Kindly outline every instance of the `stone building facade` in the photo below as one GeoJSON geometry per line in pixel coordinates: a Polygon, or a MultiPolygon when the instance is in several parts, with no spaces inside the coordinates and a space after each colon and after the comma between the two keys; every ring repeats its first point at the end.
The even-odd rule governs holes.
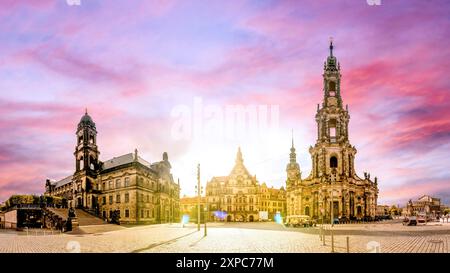
{"type": "Polygon", "coordinates": [[[359,177],[356,173],[354,161],[357,150],[350,144],[348,128],[350,118],[348,105],[344,107],[341,95],[341,82],[340,65],[333,53],[333,45],[331,41],[330,48],[330,53],[324,65],[323,84],[323,99],[321,107],[318,103],[315,118],[317,125],[317,138],[315,146],[309,148],[312,162],[312,171],[306,178],[302,178],[301,169],[296,160],[296,155],[293,140],[290,155],[290,161],[286,166],[287,178],[286,182],[287,196],[287,215],[307,215],[317,218],[325,217],[328,221],[332,218],[355,219],[372,219],[376,214],[378,193],[377,178],[371,179],[370,173],[364,173],[364,178],[359,177]]]}
{"type": "Polygon", "coordinates": [[[110,218],[113,211],[120,210],[120,222],[125,223],[160,223],[178,221],[180,216],[179,198],[180,190],[179,182],[175,183],[171,171],[171,167],[167,153],[163,154],[162,161],[150,163],[139,156],[137,151],[107,160],[103,162],[98,159],[100,154],[97,144],[97,133],[95,124],[90,116],[86,113],[81,119],[76,131],[77,141],[74,154],[75,158],[75,170],[74,174],[55,182],[46,180],[46,195],[63,197],[67,199],[70,207],[82,208],[104,218],[110,218]]]}
{"type": "Polygon", "coordinates": [[[260,186],[259,195],[259,211],[267,211],[268,219],[273,219],[278,213],[281,216],[285,216],[286,210],[286,192],[283,186],[279,189],[277,189],[272,187],[268,188],[265,182],[260,186]]]}
{"type": "MultiPolygon", "coordinates": [[[[199,201],[198,197],[187,197],[185,196],[180,199],[180,205],[181,215],[184,216],[186,215],[189,216],[189,221],[194,222],[196,223],[198,220],[197,216],[198,212],[198,207],[199,201]]],[[[207,211],[205,211],[207,204],[206,199],[207,198],[203,196],[201,197],[200,198],[200,218],[202,222],[205,217],[207,211]]]]}
{"type": "Polygon", "coordinates": [[[285,201],[285,192],[283,188],[279,189],[268,189],[266,185],[261,186],[255,176],[251,175],[245,166],[240,148],[239,147],[236,158],[235,165],[228,176],[213,177],[207,184],[206,189],[206,196],[208,207],[210,214],[210,220],[217,221],[228,221],[251,222],[260,220],[260,212],[266,212],[270,215],[278,213],[284,215],[285,201]]]}
{"type": "Polygon", "coordinates": [[[424,195],[416,200],[409,200],[406,206],[406,216],[415,216],[419,215],[424,216],[439,217],[443,214],[443,210],[444,206],[441,203],[439,198],[432,197],[428,195],[424,195]]]}

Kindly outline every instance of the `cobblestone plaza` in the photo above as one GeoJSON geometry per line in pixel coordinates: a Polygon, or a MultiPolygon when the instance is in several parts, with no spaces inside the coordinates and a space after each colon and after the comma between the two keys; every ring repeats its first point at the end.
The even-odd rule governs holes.
{"type": "MultiPolygon", "coordinates": [[[[62,234],[39,230],[31,230],[27,232],[18,232],[1,230],[0,235],[0,252],[15,253],[62,253],[71,252],[94,253],[112,252],[117,253],[171,253],[200,252],[213,253],[217,252],[254,253],[275,253],[279,252],[300,253],[332,253],[332,245],[330,233],[330,226],[325,226],[325,245],[320,238],[320,228],[287,228],[282,225],[271,223],[218,223],[208,225],[206,237],[202,226],[199,232],[195,224],[189,224],[183,227],[179,224],[168,224],[125,227],[121,226],[101,225],[87,227],[77,234],[62,234]]],[[[347,236],[349,244],[349,252],[365,253],[370,252],[395,253],[449,253],[450,229],[450,223],[429,223],[425,225],[413,227],[409,226],[404,226],[399,222],[395,220],[381,223],[336,225],[332,227],[334,240],[334,252],[347,253],[347,236]]]]}

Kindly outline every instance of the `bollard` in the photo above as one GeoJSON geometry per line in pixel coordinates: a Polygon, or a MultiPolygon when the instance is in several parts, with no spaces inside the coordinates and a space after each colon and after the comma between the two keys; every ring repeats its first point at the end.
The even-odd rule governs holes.
{"type": "Polygon", "coordinates": [[[322,233],[323,237],[323,241],[322,239],[323,243],[323,247],[324,246],[326,245],[325,241],[326,239],[325,235],[326,237],[325,233],[325,229],[324,228],[322,233]]]}
{"type": "Polygon", "coordinates": [[[347,252],[348,254],[349,252],[349,236],[346,237],[347,252]]]}
{"type": "Polygon", "coordinates": [[[322,228],[319,228],[319,238],[321,242],[322,240],[322,228]]]}
{"type": "Polygon", "coordinates": [[[331,252],[334,253],[334,238],[332,229],[330,230],[331,236],[331,252]]]}

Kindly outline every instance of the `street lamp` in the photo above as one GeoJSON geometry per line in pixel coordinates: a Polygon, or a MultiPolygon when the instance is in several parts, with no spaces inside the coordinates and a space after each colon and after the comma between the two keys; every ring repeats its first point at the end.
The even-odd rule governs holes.
{"type": "Polygon", "coordinates": [[[201,212],[200,210],[201,196],[203,187],[201,187],[200,180],[200,164],[198,164],[197,169],[197,178],[198,182],[195,188],[196,188],[197,198],[197,228],[199,232],[200,230],[200,216],[201,212]]]}
{"type": "Polygon", "coordinates": [[[209,213],[208,208],[208,203],[206,200],[205,207],[205,213],[204,222],[205,220],[204,227],[204,236],[207,236],[207,223],[208,211],[209,213]]]}

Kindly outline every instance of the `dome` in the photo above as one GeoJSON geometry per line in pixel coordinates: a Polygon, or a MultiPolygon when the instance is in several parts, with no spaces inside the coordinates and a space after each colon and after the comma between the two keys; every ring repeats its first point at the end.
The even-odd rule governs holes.
{"type": "Polygon", "coordinates": [[[95,124],[92,119],[87,112],[87,110],[84,115],[82,117],[78,125],[79,127],[82,126],[91,126],[95,128],[95,124]]]}

